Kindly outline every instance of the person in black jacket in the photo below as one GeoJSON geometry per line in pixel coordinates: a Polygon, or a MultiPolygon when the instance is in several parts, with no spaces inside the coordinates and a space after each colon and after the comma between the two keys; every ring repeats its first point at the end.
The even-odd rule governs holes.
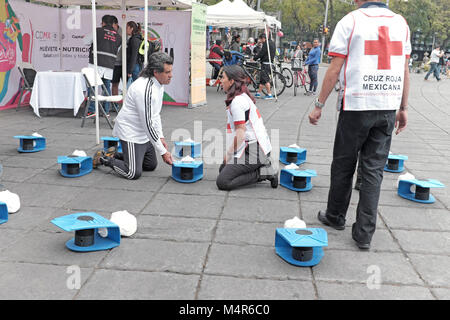
{"type": "MultiPolygon", "coordinates": [[[[102,26],[96,29],[97,47],[97,55],[98,73],[109,93],[111,93],[111,81],[113,77],[113,71],[116,58],[121,42],[121,37],[117,32],[117,23],[114,27],[116,19],[114,16],[108,15],[102,16],[102,26]]],[[[94,68],[93,49],[93,37],[92,34],[85,36],[85,44],[90,45],[89,52],[89,67],[94,68]]],[[[93,116],[95,111],[94,101],[90,102],[88,116],[93,116]]],[[[109,102],[104,102],[104,108],[106,113],[109,114],[110,104],[109,102]]]]}
{"type": "Polygon", "coordinates": [[[139,48],[143,40],[141,33],[141,28],[137,23],[133,21],[128,21],[126,29],[127,35],[130,36],[127,46],[127,67],[128,85],[138,78],[139,74],[142,69],[142,62],[139,56],[139,48]]]}
{"type": "Polygon", "coordinates": [[[264,87],[266,88],[267,94],[263,99],[274,99],[271,93],[270,76],[271,71],[270,68],[271,63],[273,64],[275,53],[275,44],[271,39],[267,40],[265,33],[258,36],[258,41],[262,43],[262,47],[260,51],[254,56],[254,60],[256,61],[260,60],[261,62],[260,82],[258,91],[255,95],[256,98],[262,98],[261,94],[264,87]],[[270,60],[269,57],[269,48],[270,50],[270,60]]]}

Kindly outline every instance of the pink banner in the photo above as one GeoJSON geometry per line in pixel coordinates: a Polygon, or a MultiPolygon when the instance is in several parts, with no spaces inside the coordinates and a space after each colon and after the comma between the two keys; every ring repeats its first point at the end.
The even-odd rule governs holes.
{"type": "MultiPolygon", "coordinates": [[[[91,19],[91,10],[81,10],[77,7],[61,8],[61,9],[14,0],[0,0],[0,106],[5,106],[16,103],[18,96],[20,75],[16,66],[20,61],[31,63],[36,71],[79,71],[88,64],[89,45],[85,44],[84,37],[92,32],[91,19]]],[[[165,100],[173,105],[187,105],[189,101],[189,65],[191,13],[187,11],[153,11],[149,12],[149,38],[156,38],[161,40],[163,50],[174,57],[174,76],[170,85],[166,86],[165,100]]],[[[144,10],[127,11],[126,21],[134,21],[142,24],[143,30],[144,10]]],[[[97,19],[99,27],[102,15],[109,14],[115,15],[121,25],[122,15],[121,10],[97,10],[97,19]]]]}

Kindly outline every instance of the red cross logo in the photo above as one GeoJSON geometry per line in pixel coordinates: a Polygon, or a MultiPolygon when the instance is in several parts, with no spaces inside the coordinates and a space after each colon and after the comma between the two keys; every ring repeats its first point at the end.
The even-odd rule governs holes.
{"type": "Polygon", "coordinates": [[[403,47],[402,45],[402,41],[390,41],[389,34],[389,28],[386,26],[381,26],[378,28],[379,36],[378,40],[369,40],[365,41],[365,48],[364,55],[378,55],[378,70],[391,70],[391,56],[401,56],[403,47]]]}

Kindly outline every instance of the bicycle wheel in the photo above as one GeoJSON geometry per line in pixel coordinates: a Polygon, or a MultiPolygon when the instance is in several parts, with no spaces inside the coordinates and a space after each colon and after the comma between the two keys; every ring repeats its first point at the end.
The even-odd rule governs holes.
{"type": "MultiPolygon", "coordinates": [[[[221,81],[219,80],[219,82],[217,84],[217,92],[221,91],[222,90],[221,81]]],[[[221,78],[223,73],[223,67],[221,67],[221,68],[218,75],[218,79],[222,79],[221,78]]]]}
{"type": "Polygon", "coordinates": [[[286,81],[286,87],[289,88],[293,85],[293,75],[291,70],[290,69],[285,67],[284,69],[283,67],[281,74],[285,77],[286,81]]]}
{"type": "Polygon", "coordinates": [[[303,73],[299,73],[299,82],[298,86],[300,87],[301,85],[304,89],[306,94],[308,91],[307,86],[305,73],[301,72],[303,73]]]}
{"type": "Polygon", "coordinates": [[[303,74],[304,75],[305,83],[306,84],[310,84],[310,78],[308,72],[305,71],[303,74]]]}
{"type": "MultiPolygon", "coordinates": [[[[282,74],[276,71],[273,71],[273,78],[270,74],[269,76],[271,79],[270,83],[272,92],[273,95],[274,82],[273,79],[274,78],[275,79],[276,95],[279,96],[283,93],[286,87],[286,80],[282,74]]],[[[267,95],[267,92],[265,88],[263,89],[263,93],[267,95]]]]}
{"type": "Polygon", "coordinates": [[[250,92],[256,92],[259,86],[259,72],[256,72],[254,69],[246,68],[243,66],[241,66],[245,73],[247,77],[247,86],[250,92]]]}

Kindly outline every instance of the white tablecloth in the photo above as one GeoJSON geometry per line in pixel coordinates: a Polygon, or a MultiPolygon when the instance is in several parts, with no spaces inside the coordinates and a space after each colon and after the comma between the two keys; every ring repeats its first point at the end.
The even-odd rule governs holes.
{"type": "Polygon", "coordinates": [[[82,73],[78,72],[57,72],[48,71],[44,72],[37,72],[33,87],[30,103],[36,115],[40,117],[39,112],[39,108],[54,108],[73,109],[75,117],[80,107],[85,97],[84,91],[86,91],[86,84],[82,73]]]}

